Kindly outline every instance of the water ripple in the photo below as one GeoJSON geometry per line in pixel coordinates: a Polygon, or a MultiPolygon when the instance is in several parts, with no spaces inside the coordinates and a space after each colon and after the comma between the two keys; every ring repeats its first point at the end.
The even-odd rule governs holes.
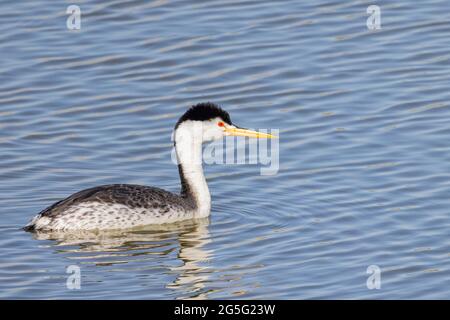
{"type": "Polygon", "coordinates": [[[0,10],[0,75],[0,232],[0,298],[193,299],[290,299],[337,298],[422,299],[449,298],[450,258],[448,200],[450,190],[449,103],[449,4],[444,0],[434,0],[412,6],[404,0],[382,5],[382,29],[371,33],[366,26],[368,1],[269,2],[251,1],[136,1],[82,2],[82,30],[73,33],[66,29],[66,6],[42,0],[31,3],[17,2],[0,10]],[[19,229],[35,214],[48,205],[80,189],[107,183],[132,183],[155,185],[177,192],[179,188],[177,171],[170,159],[172,129],[179,115],[191,104],[206,100],[217,102],[229,111],[234,122],[245,127],[280,129],[279,172],[274,176],[261,176],[259,165],[221,165],[205,166],[213,199],[212,218],[165,227],[121,232],[29,235],[19,229]],[[382,289],[368,291],[366,268],[374,263],[382,269],[382,289]],[[66,267],[77,264],[82,270],[82,290],[68,290],[66,267]]]}

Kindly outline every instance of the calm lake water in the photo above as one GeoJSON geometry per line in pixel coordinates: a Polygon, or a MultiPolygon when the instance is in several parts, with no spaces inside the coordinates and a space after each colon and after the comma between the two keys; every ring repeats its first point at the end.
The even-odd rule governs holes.
{"type": "Polygon", "coordinates": [[[376,1],[381,9],[381,30],[371,31],[366,27],[368,1],[285,1],[281,2],[237,1],[48,1],[1,3],[0,9],[0,298],[77,299],[184,299],[271,299],[371,299],[450,298],[450,1],[376,1]],[[130,183],[158,186],[175,192],[179,190],[178,170],[171,160],[171,135],[174,124],[187,107],[201,101],[214,101],[230,112],[234,122],[245,127],[279,129],[279,171],[274,175],[260,175],[261,164],[207,165],[205,169],[213,199],[211,219],[142,230],[47,238],[20,231],[30,218],[50,204],[86,187],[110,183],[130,183]],[[77,3],[82,11],[80,32],[66,29],[66,7],[77,3]],[[381,289],[368,290],[366,269],[373,264],[380,268],[381,289]],[[81,290],[67,289],[68,267],[74,265],[81,269],[81,290]]]}

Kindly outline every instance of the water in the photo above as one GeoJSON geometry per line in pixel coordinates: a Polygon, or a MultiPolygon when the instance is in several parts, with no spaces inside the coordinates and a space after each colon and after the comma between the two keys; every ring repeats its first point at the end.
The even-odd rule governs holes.
{"type": "Polygon", "coordinates": [[[377,1],[381,9],[381,31],[369,31],[366,26],[368,1],[261,2],[257,1],[133,1],[83,1],[59,3],[48,1],[1,3],[0,25],[0,298],[53,298],[218,299],[248,298],[303,299],[320,298],[369,299],[450,298],[450,145],[450,47],[450,4],[446,1],[377,1]],[[209,100],[220,104],[230,112],[234,122],[250,128],[280,128],[280,165],[277,175],[261,176],[259,165],[209,165],[205,169],[214,201],[210,220],[183,223],[163,228],[49,239],[24,232],[19,228],[44,207],[83,188],[109,183],[130,183],[154,185],[174,191],[179,190],[177,170],[171,161],[171,131],[177,119],[190,104],[209,100]],[[75,2],[82,8],[81,32],[66,29],[66,7],[75,2]],[[81,267],[81,290],[66,289],[67,266],[81,267]],[[370,264],[381,268],[381,289],[369,290],[366,285],[370,264]]]}

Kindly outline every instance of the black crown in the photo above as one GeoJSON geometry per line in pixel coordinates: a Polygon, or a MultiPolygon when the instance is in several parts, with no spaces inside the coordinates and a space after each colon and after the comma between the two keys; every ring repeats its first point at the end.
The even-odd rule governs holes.
{"type": "Polygon", "coordinates": [[[219,117],[228,124],[232,124],[229,114],[225,111],[215,104],[210,102],[204,102],[206,103],[201,103],[194,105],[185,112],[180,118],[177,123],[175,127],[176,128],[183,122],[188,120],[195,121],[204,121],[219,117]]]}

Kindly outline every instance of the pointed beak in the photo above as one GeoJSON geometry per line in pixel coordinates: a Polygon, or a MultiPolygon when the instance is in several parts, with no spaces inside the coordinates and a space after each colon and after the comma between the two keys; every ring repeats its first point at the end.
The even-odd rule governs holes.
{"type": "Polygon", "coordinates": [[[232,126],[229,126],[225,127],[225,132],[227,136],[242,136],[256,138],[267,138],[269,139],[276,138],[278,137],[270,134],[268,134],[259,132],[241,128],[236,127],[232,126]]]}

